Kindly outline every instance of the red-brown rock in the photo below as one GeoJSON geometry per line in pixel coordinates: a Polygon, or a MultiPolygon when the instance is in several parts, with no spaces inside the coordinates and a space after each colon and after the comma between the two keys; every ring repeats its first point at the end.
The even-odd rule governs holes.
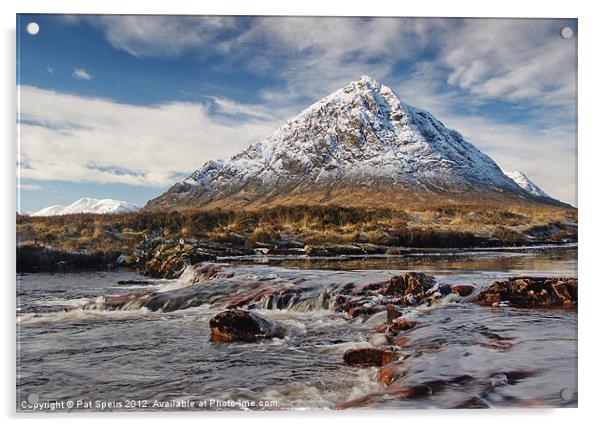
{"type": "Polygon", "coordinates": [[[355,307],[348,307],[347,313],[349,316],[354,318],[360,316],[360,315],[367,316],[383,311],[384,307],[380,305],[362,305],[355,307]]]}
{"type": "Polygon", "coordinates": [[[409,343],[410,339],[404,336],[399,336],[401,337],[395,337],[393,340],[393,344],[399,347],[401,347],[405,346],[409,343]]]}
{"type": "Polygon", "coordinates": [[[410,321],[404,318],[404,317],[400,317],[391,322],[390,330],[395,333],[400,331],[403,330],[407,330],[411,329],[415,327],[417,323],[416,321],[410,321]]]}
{"type": "Polygon", "coordinates": [[[427,291],[433,287],[436,282],[434,278],[423,273],[409,272],[391,278],[388,284],[380,291],[383,295],[401,298],[409,305],[420,304],[428,297],[427,291]]]}
{"type": "Polygon", "coordinates": [[[134,291],[126,294],[111,296],[106,296],[97,301],[92,301],[82,306],[83,310],[92,309],[115,310],[123,309],[128,304],[136,300],[143,301],[153,294],[142,291],[134,291]]]}
{"type": "Polygon", "coordinates": [[[285,331],[283,327],[277,323],[264,318],[255,313],[249,311],[237,309],[232,309],[220,313],[210,320],[211,334],[210,340],[213,342],[231,342],[235,341],[254,342],[268,338],[280,338],[284,337],[285,331]]]}
{"type": "Polygon", "coordinates": [[[382,366],[387,364],[396,358],[396,353],[388,349],[374,348],[361,348],[359,349],[349,349],[344,353],[343,358],[346,363],[351,365],[372,366],[382,366]]]}
{"type": "Polygon", "coordinates": [[[392,304],[388,304],[387,307],[387,323],[391,323],[394,320],[402,316],[402,312],[394,305],[392,304]]]}
{"type": "Polygon", "coordinates": [[[403,361],[395,361],[397,362],[390,363],[384,366],[378,371],[377,376],[377,381],[388,386],[404,376],[405,376],[406,372],[403,361]]]}
{"type": "Polygon", "coordinates": [[[462,297],[464,297],[468,296],[473,293],[474,289],[474,286],[470,285],[456,285],[451,287],[451,292],[456,294],[462,297]]]}
{"type": "Polygon", "coordinates": [[[577,303],[578,292],[577,294],[578,283],[577,279],[569,278],[549,278],[519,277],[503,281],[495,281],[490,287],[479,294],[475,301],[482,305],[497,305],[502,302],[507,302],[509,305],[517,307],[574,307],[577,303]]]}

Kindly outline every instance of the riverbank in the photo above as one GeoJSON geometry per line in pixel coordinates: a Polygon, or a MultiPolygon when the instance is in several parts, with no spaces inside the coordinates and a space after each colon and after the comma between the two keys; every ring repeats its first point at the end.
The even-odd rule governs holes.
{"type": "Polygon", "coordinates": [[[312,206],[280,207],[257,211],[196,211],[151,213],[145,212],[114,215],[81,214],[50,217],[17,216],[17,272],[28,272],[123,266],[133,268],[153,277],[176,278],[187,265],[220,258],[265,256],[308,257],[403,255],[422,249],[472,249],[558,245],[577,243],[577,210],[556,208],[534,209],[523,207],[466,206],[433,207],[420,211],[312,206]]]}

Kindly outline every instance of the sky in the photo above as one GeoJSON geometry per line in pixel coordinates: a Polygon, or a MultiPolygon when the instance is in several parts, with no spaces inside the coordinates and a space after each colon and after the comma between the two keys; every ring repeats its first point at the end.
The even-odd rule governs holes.
{"type": "Polygon", "coordinates": [[[405,103],[427,110],[494,159],[503,170],[521,170],[551,196],[576,206],[576,126],[577,20],[549,19],[352,18],[315,17],[159,16],[82,15],[17,15],[18,159],[18,211],[32,212],[53,204],[69,204],[81,197],[112,198],[142,205],[189,175],[209,159],[225,159],[250,144],[264,138],[309,105],[363,75],[369,75],[392,88],[405,103]],[[27,33],[27,24],[36,22],[40,30],[34,35],[27,33]],[[572,28],[573,36],[567,39],[560,36],[562,27],[572,28]]]}

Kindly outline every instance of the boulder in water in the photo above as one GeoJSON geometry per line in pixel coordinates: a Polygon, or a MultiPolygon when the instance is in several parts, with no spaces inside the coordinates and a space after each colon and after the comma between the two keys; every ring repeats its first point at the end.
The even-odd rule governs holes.
{"type": "Polygon", "coordinates": [[[285,329],[279,324],[264,318],[250,311],[238,309],[232,309],[220,313],[210,320],[211,335],[210,340],[213,342],[232,342],[236,341],[251,342],[255,342],[263,339],[274,338],[282,338],[285,334],[285,329]]]}
{"type": "Polygon", "coordinates": [[[387,364],[380,369],[377,374],[377,381],[388,386],[406,375],[406,370],[404,362],[401,360],[391,363],[387,364]]]}
{"type": "Polygon", "coordinates": [[[482,305],[508,305],[516,307],[572,307],[577,304],[578,296],[578,281],[574,278],[548,278],[526,277],[519,277],[501,281],[496,281],[487,289],[481,292],[474,301],[482,305]]]}
{"type": "Polygon", "coordinates": [[[388,304],[387,307],[387,323],[390,324],[394,320],[402,316],[402,312],[396,306],[392,304],[388,304]]]}
{"type": "Polygon", "coordinates": [[[343,358],[346,363],[351,365],[372,366],[382,366],[387,364],[394,360],[396,356],[396,353],[389,349],[377,348],[362,348],[358,349],[349,349],[344,353],[343,358]]]}
{"type": "Polygon", "coordinates": [[[95,301],[92,301],[81,306],[81,309],[86,310],[100,309],[105,310],[120,310],[124,308],[135,301],[141,305],[150,294],[142,291],[135,291],[119,295],[109,295],[101,298],[95,301]]]}
{"type": "Polygon", "coordinates": [[[119,285],[147,285],[151,284],[151,282],[147,280],[120,280],[116,283],[119,285]]]}
{"type": "Polygon", "coordinates": [[[451,292],[458,295],[462,297],[464,297],[468,296],[473,293],[474,289],[474,286],[470,285],[456,285],[451,288],[451,292]]]}
{"type": "Polygon", "coordinates": [[[387,284],[381,291],[383,295],[401,298],[409,305],[421,304],[431,296],[427,293],[436,283],[435,278],[423,273],[409,272],[392,277],[387,284]]]}
{"type": "Polygon", "coordinates": [[[391,323],[389,328],[392,332],[396,333],[402,330],[407,330],[411,329],[415,327],[417,323],[416,321],[410,321],[403,317],[399,317],[394,320],[391,323]]]}

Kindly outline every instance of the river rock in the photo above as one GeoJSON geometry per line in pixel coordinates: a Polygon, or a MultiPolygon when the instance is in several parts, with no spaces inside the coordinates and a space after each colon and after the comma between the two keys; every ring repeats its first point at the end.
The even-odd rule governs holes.
{"type": "Polygon", "coordinates": [[[428,292],[436,283],[435,278],[423,273],[409,272],[391,278],[386,286],[380,291],[383,295],[401,298],[404,300],[407,305],[415,305],[420,304],[431,297],[428,292]]]}
{"type": "Polygon", "coordinates": [[[147,285],[151,284],[151,282],[147,280],[120,280],[116,283],[119,285],[147,285]]]}
{"type": "Polygon", "coordinates": [[[386,308],[387,308],[387,323],[389,324],[392,322],[396,319],[402,316],[402,312],[396,306],[392,304],[388,304],[386,308]]]}
{"type": "Polygon", "coordinates": [[[137,308],[147,299],[150,294],[148,292],[140,291],[135,291],[124,294],[110,296],[105,296],[85,304],[80,308],[84,310],[93,310],[97,309],[104,310],[120,310],[133,303],[136,302],[137,308]]]}
{"type": "Polygon", "coordinates": [[[346,363],[351,365],[372,366],[382,366],[389,363],[395,359],[396,353],[389,349],[377,348],[361,348],[359,349],[349,349],[344,353],[343,358],[346,363]]]}
{"type": "Polygon", "coordinates": [[[410,321],[403,317],[399,317],[394,320],[391,323],[389,328],[391,332],[396,333],[403,330],[407,330],[411,329],[415,327],[417,323],[416,321],[410,321]]]}
{"type": "Polygon", "coordinates": [[[406,369],[402,360],[387,364],[378,371],[377,376],[377,380],[378,382],[388,386],[396,381],[406,375],[406,369]]]}
{"type": "Polygon", "coordinates": [[[474,301],[482,305],[508,305],[516,307],[572,307],[577,304],[578,296],[578,281],[574,278],[547,278],[525,277],[519,277],[501,281],[496,281],[491,284],[489,288],[481,292],[474,301]]]}
{"type": "Polygon", "coordinates": [[[274,338],[282,338],[285,334],[285,329],[279,324],[250,311],[238,309],[233,309],[222,312],[218,314],[210,320],[211,335],[210,340],[213,342],[232,342],[236,341],[251,342],[255,342],[263,339],[274,338]]]}
{"type": "Polygon", "coordinates": [[[181,243],[168,240],[155,244],[155,241],[150,249],[145,248],[143,258],[141,262],[141,273],[152,277],[173,279],[179,277],[186,268],[188,266],[216,259],[215,255],[209,252],[202,247],[188,243],[181,243]]]}
{"type": "Polygon", "coordinates": [[[490,408],[490,405],[482,399],[480,397],[474,396],[463,401],[452,407],[455,409],[485,409],[490,408]]]}
{"type": "Polygon", "coordinates": [[[451,288],[451,292],[458,295],[462,297],[464,297],[468,296],[473,293],[474,289],[474,286],[470,285],[456,285],[451,288]]]}
{"type": "Polygon", "coordinates": [[[380,312],[385,310],[385,306],[372,303],[363,303],[360,301],[358,306],[351,306],[346,310],[348,315],[353,318],[360,316],[368,317],[372,315],[380,312]]]}

